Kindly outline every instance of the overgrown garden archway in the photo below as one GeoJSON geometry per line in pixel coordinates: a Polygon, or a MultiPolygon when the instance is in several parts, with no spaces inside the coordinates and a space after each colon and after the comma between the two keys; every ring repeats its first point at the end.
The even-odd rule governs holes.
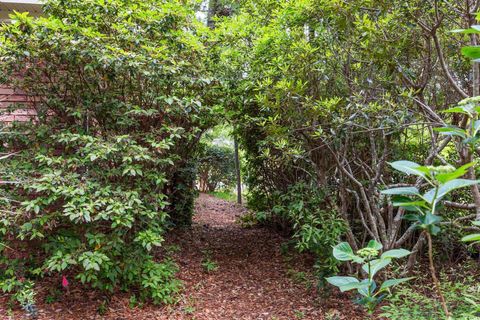
{"type": "MultiPolygon", "coordinates": [[[[463,57],[478,59],[477,26],[451,34],[447,31],[474,24],[480,1],[468,0],[465,6],[454,1],[391,1],[385,3],[315,0],[295,1],[244,1],[240,3],[212,1],[207,19],[211,29],[195,18],[196,4],[185,1],[110,1],[50,0],[44,5],[45,17],[34,19],[23,13],[15,13],[11,23],[0,28],[0,82],[29,97],[36,116],[32,121],[14,122],[2,127],[3,182],[0,227],[2,289],[19,292],[16,297],[31,306],[32,278],[58,274],[95,289],[112,292],[120,288],[136,290],[140,298],[158,303],[171,302],[179,287],[171,261],[154,255],[172,229],[192,225],[200,138],[209,128],[229,121],[244,152],[252,222],[276,227],[295,240],[295,249],[315,255],[318,283],[325,285],[325,279],[345,290],[357,289],[363,304],[375,309],[381,295],[406,280],[396,280],[383,287],[372,279],[377,271],[409,253],[407,269],[414,266],[427,246],[428,263],[444,314],[449,317],[448,304],[442,296],[433,257],[434,248],[451,260],[469,261],[469,256],[478,256],[478,250],[459,241],[474,228],[469,221],[480,219],[480,194],[476,177],[478,130],[478,98],[462,99],[478,95],[478,65],[463,57]],[[368,264],[355,277],[367,276],[363,281],[352,277],[330,278],[339,272],[339,260],[368,264]]],[[[478,240],[477,233],[465,239],[478,240]]]]}

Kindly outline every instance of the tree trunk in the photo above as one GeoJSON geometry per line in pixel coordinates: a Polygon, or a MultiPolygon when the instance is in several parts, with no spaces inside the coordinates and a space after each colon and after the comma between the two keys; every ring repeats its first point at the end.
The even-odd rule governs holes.
{"type": "Polygon", "coordinates": [[[209,0],[208,3],[207,23],[207,25],[208,27],[213,29],[215,26],[215,24],[213,18],[216,16],[218,8],[218,0],[209,0]]]}
{"type": "Polygon", "coordinates": [[[242,202],[242,195],[241,176],[240,168],[239,153],[238,142],[236,137],[234,137],[234,141],[235,161],[236,178],[237,182],[237,201],[240,205],[242,202]]]}

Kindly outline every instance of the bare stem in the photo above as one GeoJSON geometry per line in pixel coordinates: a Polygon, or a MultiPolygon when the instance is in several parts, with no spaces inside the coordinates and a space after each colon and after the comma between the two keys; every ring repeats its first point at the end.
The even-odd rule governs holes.
{"type": "Polygon", "coordinates": [[[426,235],[428,244],[428,249],[429,265],[431,276],[442,306],[442,308],[448,320],[452,317],[451,316],[447,306],[446,301],[441,290],[440,282],[438,278],[437,279],[436,271],[433,260],[432,238],[430,233],[427,231],[423,231],[426,235]]]}

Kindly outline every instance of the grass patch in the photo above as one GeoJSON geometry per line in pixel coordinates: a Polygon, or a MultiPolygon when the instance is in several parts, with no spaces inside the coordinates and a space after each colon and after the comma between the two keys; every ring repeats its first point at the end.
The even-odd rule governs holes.
{"type": "Polygon", "coordinates": [[[221,199],[228,201],[235,202],[237,198],[237,196],[236,194],[229,191],[216,191],[212,192],[209,192],[208,194],[221,199]]]}

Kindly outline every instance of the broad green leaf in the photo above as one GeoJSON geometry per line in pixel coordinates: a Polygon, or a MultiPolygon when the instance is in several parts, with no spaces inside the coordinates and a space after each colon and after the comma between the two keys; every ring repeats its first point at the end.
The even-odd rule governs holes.
{"type": "Polygon", "coordinates": [[[437,188],[432,188],[423,195],[422,198],[429,203],[432,204],[435,198],[436,193],[438,194],[437,188]]]}
{"type": "Polygon", "coordinates": [[[473,221],[472,224],[476,226],[479,226],[480,228],[480,221],[473,221]]]}
{"type": "Polygon", "coordinates": [[[394,188],[383,190],[381,192],[382,194],[391,195],[420,195],[419,190],[415,187],[400,187],[398,188],[394,188]]]}
{"type": "Polygon", "coordinates": [[[473,124],[473,136],[476,136],[478,132],[480,129],[480,120],[476,120],[473,124]]]}
{"type": "Polygon", "coordinates": [[[467,173],[469,168],[473,166],[476,162],[470,162],[458,168],[454,171],[449,173],[444,173],[438,174],[434,177],[440,182],[445,183],[452,180],[460,177],[466,174],[467,173]]]}
{"type": "Polygon", "coordinates": [[[475,146],[478,142],[480,139],[480,138],[477,134],[477,136],[471,137],[468,138],[463,140],[462,143],[468,145],[475,146]]]}
{"type": "Polygon", "coordinates": [[[480,57],[480,46],[466,46],[461,49],[462,54],[467,57],[473,59],[479,59],[480,57]]]}
{"type": "Polygon", "coordinates": [[[454,190],[465,187],[474,185],[480,183],[480,180],[459,179],[456,179],[448,181],[439,188],[438,199],[441,198],[449,193],[454,190]]]}
{"type": "Polygon", "coordinates": [[[375,249],[377,250],[381,250],[383,247],[383,245],[375,240],[370,240],[367,246],[369,248],[375,249]]]}
{"type": "Polygon", "coordinates": [[[460,138],[465,139],[467,136],[466,131],[463,129],[455,127],[441,127],[439,128],[434,128],[433,130],[440,133],[444,135],[455,136],[462,137],[460,138]]]}
{"type": "Polygon", "coordinates": [[[348,291],[353,289],[357,289],[359,290],[368,287],[368,283],[364,283],[362,280],[362,282],[354,283],[354,282],[346,284],[346,285],[339,286],[339,288],[341,291],[342,292],[348,291]]]}
{"type": "Polygon", "coordinates": [[[422,196],[428,202],[432,204],[434,200],[438,201],[446,195],[452,191],[461,188],[473,185],[480,183],[480,180],[457,179],[454,179],[449,181],[439,187],[435,200],[435,188],[430,190],[422,196]]]}
{"type": "Polygon", "coordinates": [[[373,278],[375,274],[386,266],[391,262],[391,259],[387,258],[387,259],[380,258],[382,259],[376,259],[364,264],[362,267],[363,270],[369,274],[371,278],[373,278]]]}
{"type": "Polygon", "coordinates": [[[415,277],[407,277],[409,278],[393,279],[387,280],[381,284],[380,291],[382,291],[386,290],[386,289],[400,284],[408,281],[414,278],[415,277]]]}
{"type": "Polygon", "coordinates": [[[396,206],[405,208],[406,210],[413,211],[418,211],[420,207],[421,208],[427,208],[426,203],[426,202],[421,200],[417,201],[413,201],[403,200],[405,201],[397,200],[399,201],[394,201],[392,202],[393,206],[396,206]]]}
{"type": "Polygon", "coordinates": [[[357,283],[357,284],[361,282],[357,279],[353,277],[343,276],[332,276],[334,277],[330,277],[326,278],[327,282],[331,284],[340,288],[343,286],[349,285],[357,283]]]}
{"type": "Polygon", "coordinates": [[[393,258],[401,258],[411,254],[411,252],[405,249],[393,249],[383,253],[381,256],[382,259],[393,258]]]}
{"type": "Polygon", "coordinates": [[[441,113],[458,113],[471,115],[471,114],[465,107],[461,106],[459,106],[451,108],[441,111],[441,113]]]}
{"type": "Polygon", "coordinates": [[[429,225],[427,228],[427,229],[431,234],[435,236],[436,235],[441,231],[440,227],[439,227],[435,225],[429,225]]]}
{"type": "Polygon", "coordinates": [[[480,241],[480,234],[471,234],[473,235],[468,235],[463,237],[461,240],[463,242],[473,242],[480,241]]]}
{"type": "Polygon", "coordinates": [[[442,221],[442,218],[429,212],[425,215],[426,216],[421,217],[421,222],[426,225],[431,225],[436,224],[442,221]]]}
{"type": "Polygon", "coordinates": [[[472,34],[476,34],[480,33],[480,32],[474,29],[468,28],[470,29],[455,29],[450,32],[455,33],[472,34]]]}
{"type": "Polygon", "coordinates": [[[334,247],[333,250],[333,255],[337,260],[342,261],[353,261],[358,263],[362,263],[364,260],[360,257],[354,254],[352,249],[348,243],[346,242],[342,242],[334,247]]]}
{"type": "Polygon", "coordinates": [[[407,214],[403,216],[402,219],[409,221],[422,222],[422,215],[420,214],[407,214]]]}
{"type": "Polygon", "coordinates": [[[477,34],[480,33],[480,26],[478,25],[473,25],[469,28],[465,29],[455,29],[450,32],[454,33],[473,34],[477,34]]]}
{"type": "Polygon", "coordinates": [[[425,178],[425,173],[418,169],[421,167],[419,164],[409,161],[401,160],[400,161],[396,161],[389,164],[395,169],[409,175],[414,175],[419,176],[425,178]]]}
{"type": "Polygon", "coordinates": [[[365,286],[358,288],[358,292],[363,296],[368,297],[375,291],[377,286],[376,285],[375,281],[370,281],[369,279],[365,279],[360,282],[365,286]],[[370,291],[369,293],[369,289],[370,287],[370,291]]]}
{"type": "Polygon", "coordinates": [[[438,234],[441,230],[437,225],[443,219],[439,216],[435,215],[430,212],[428,212],[424,215],[419,215],[418,218],[419,224],[420,222],[419,228],[428,230],[432,235],[434,235],[438,234]]]}
{"type": "MultiPolygon", "coordinates": [[[[478,108],[477,106],[479,101],[478,101],[477,97],[471,97],[465,99],[460,102],[459,102],[458,106],[441,111],[439,112],[446,113],[459,113],[467,115],[472,118],[473,114],[473,113],[477,112],[478,114],[478,108]]],[[[457,128],[459,127],[455,127],[453,128],[457,128]]]]}

